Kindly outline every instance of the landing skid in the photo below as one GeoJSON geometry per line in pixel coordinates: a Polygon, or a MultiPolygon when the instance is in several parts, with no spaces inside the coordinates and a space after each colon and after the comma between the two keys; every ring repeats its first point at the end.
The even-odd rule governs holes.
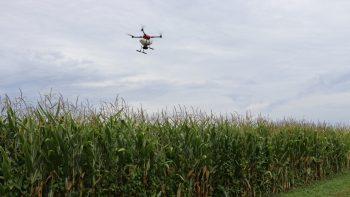
{"type": "Polygon", "coordinates": [[[147,54],[146,52],[139,50],[135,50],[138,52],[142,53],[147,54]]]}

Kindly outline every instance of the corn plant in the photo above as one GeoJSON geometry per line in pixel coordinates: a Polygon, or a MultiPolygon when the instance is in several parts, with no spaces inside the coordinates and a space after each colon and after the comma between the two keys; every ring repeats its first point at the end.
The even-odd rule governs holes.
{"type": "Polygon", "coordinates": [[[313,181],[326,178],[350,168],[350,136],[348,127],[292,120],[274,121],[262,118],[241,117],[237,115],[227,116],[208,114],[195,110],[189,110],[181,107],[171,112],[164,111],[157,114],[147,114],[144,110],[130,108],[122,101],[117,100],[113,103],[105,103],[98,107],[93,107],[88,104],[70,103],[61,96],[55,97],[49,95],[44,97],[35,104],[29,104],[22,99],[10,99],[6,97],[0,101],[0,196],[189,196],[266,196],[309,184],[313,181]]]}

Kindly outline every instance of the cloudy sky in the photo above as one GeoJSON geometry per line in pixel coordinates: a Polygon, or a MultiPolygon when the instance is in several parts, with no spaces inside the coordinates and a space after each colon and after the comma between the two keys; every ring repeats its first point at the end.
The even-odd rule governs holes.
{"type": "Polygon", "coordinates": [[[58,0],[0,0],[0,95],[18,96],[21,89],[27,100],[35,99],[51,90],[71,99],[78,97],[83,100],[87,99],[92,102],[112,101],[118,96],[124,98],[129,105],[142,106],[150,112],[181,105],[219,113],[235,113],[244,114],[248,111],[254,114],[262,114],[277,120],[286,117],[316,121],[338,122],[350,124],[350,1],[346,0],[171,0],[114,0],[58,0]],[[140,48],[138,40],[129,38],[126,33],[139,34],[142,24],[149,34],[163,33],[164,39],[153,40],[155,50],[146,55],[135,51],[140,48]]]}

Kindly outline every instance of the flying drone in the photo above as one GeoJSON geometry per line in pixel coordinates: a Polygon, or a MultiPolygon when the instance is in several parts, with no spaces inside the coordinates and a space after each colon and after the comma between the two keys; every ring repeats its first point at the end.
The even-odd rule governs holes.
{"type": "Polygon", "coordinates": [[[162,34],[159,34],[159,36],[151,36],[145,33],[144,29],[142,26],[141,31],[144,34],[141,36],[135,36],[131,34],[127,34],[133,38],[141,38],[140,41],[141,45],[141,49],[140,50],[136,50],[136,51],[141,53],[148,54],[144,51],[148,49],[154,50],[154,48],[151,48],[150,45],[152,44],[152,40],[150,39],[155,38],[162,38],[162,34]]]}

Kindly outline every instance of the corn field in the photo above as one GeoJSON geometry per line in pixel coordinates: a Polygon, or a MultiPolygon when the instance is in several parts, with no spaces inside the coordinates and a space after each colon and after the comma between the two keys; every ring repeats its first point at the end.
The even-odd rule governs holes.
{"type": "Polygon", "coordinates": [[[71,103],[61,97],[54,98],[46,96],[34,104],[30,104],[19,98],[11,99],[7,97],[0,99],[0,196],[145,196],[149,197],[174,196],[200,197],[211,196],[268,196],[300,186],[304,186],[312,182],[341,172],[350,168],[350,129],[344,126],[334,126],[323,123],[290,120],[276,121],[260,118],[243,117],[235,115],[226,116],[209,114],[191,109],[176,108],[171,112],[160,112],[156,114],[147,114],[144,110],[130,108],[121,100],[110,103],[104,103],[97,107],[93,107],[86,104],[71,103]]]}

